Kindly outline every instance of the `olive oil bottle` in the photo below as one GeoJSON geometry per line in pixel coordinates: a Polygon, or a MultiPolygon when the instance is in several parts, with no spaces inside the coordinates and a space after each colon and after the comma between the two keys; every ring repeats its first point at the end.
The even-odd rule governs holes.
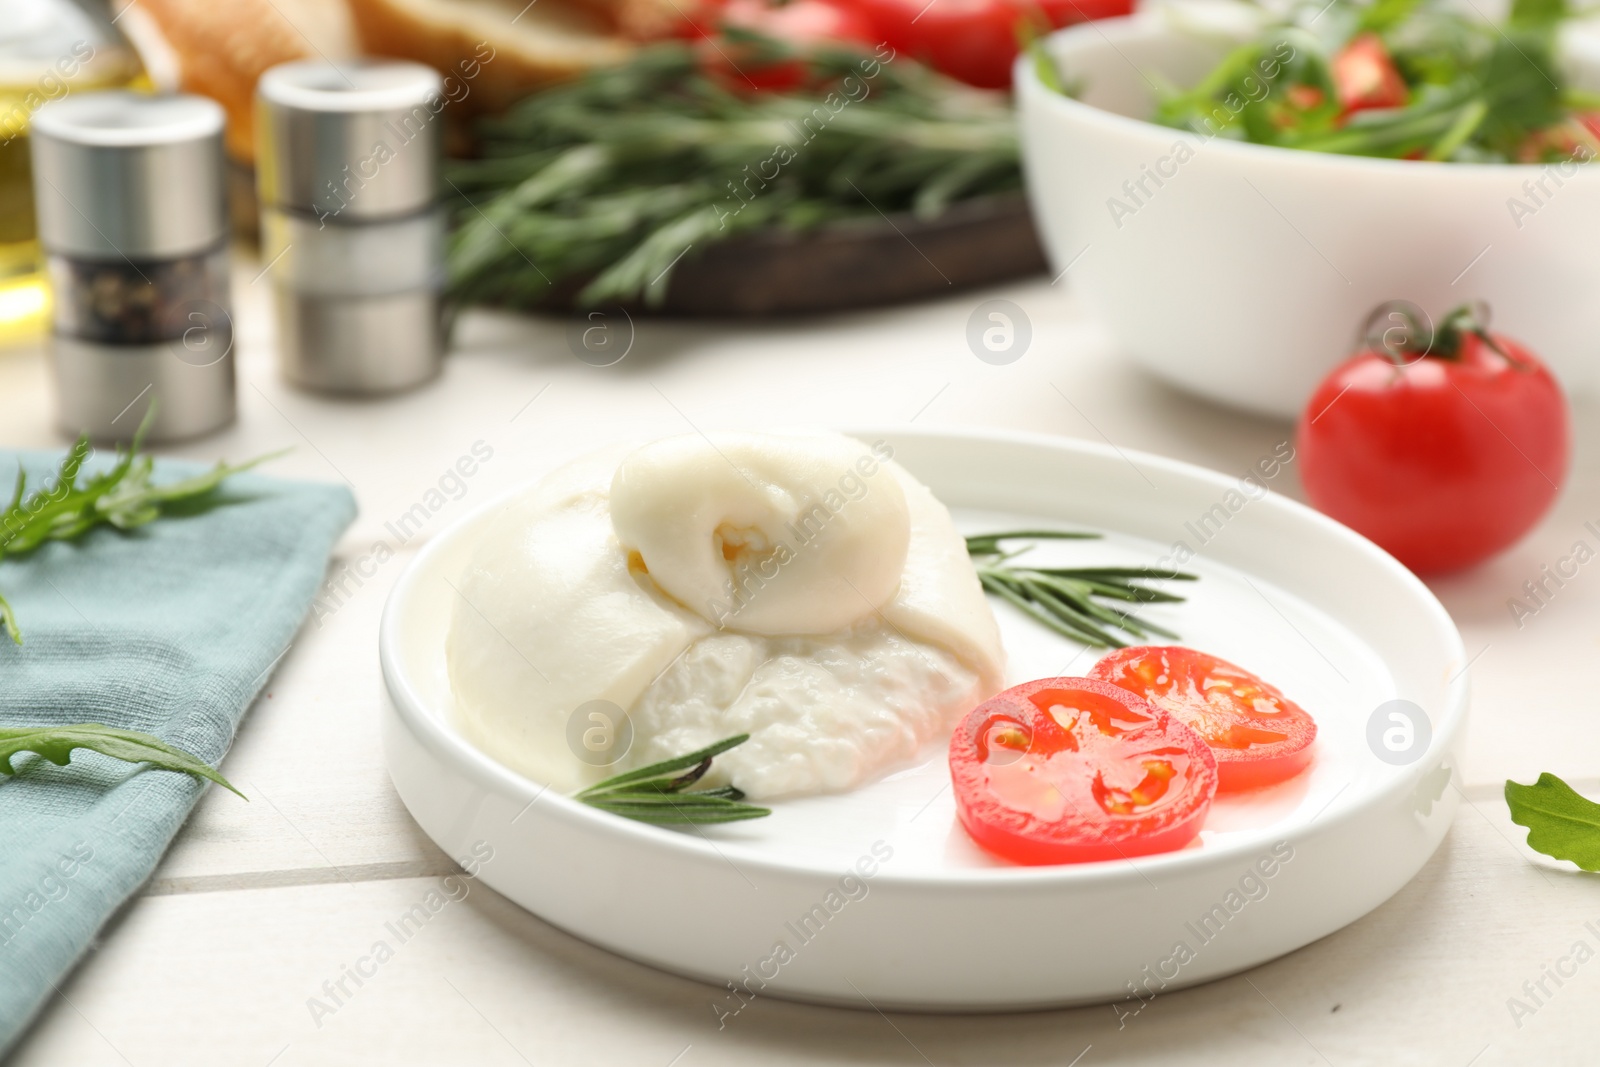
{"type": "Polygon", "coordinates": [[[47,102],[75,92],[113,88],[148,88],[148,83],[137,53],[118,29],[103,0],[0,0],[0,345],[41,333],[47,318],[49,298],[36,234],[28,132],[32,113],[47,102]]]}

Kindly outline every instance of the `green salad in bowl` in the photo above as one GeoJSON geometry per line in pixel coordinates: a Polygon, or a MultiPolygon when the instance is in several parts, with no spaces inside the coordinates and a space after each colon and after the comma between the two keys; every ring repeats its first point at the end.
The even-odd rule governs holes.
{"type": "Polygon", "coordinates": [[[1192,88],[1164,87],[1153,121],[1204,135],[1303,150],[1389,158],[1482,163],[1534,163],[1593,158],[1600,150],[1600,94],[1576,87],[1557,57],[1557,33],[1574,13],[1565,0],[1516,0],[1502,24],[1428,0],[1337,1],[1296,7],[1232,50],[1192,88]]]}
{"type": "Polygon", "coordinates": [[[1455,9],[1434,0],[1322,0],[1273,12],[1252,5],[1163,1],[1136,14],[1051,33],[1017,70],[1016,94],[1029,199],[1049,257],[1084,309],[1105,325],[1120,353],[1180,386],[1226,404],[1295,418],[1327,371],[1346,357],[1373,307],[1401,298],[1437,316],[1469,299],[1494,307],[1496,328],[1524,339],[1546,357],[1569,392],[1600,384],[1592,295],[1600,286],[1600,259],[1591,250],[1600,215],[1600,46],[1563,0],[1515,0],[1499,22],[1476,17],[1476,0],[1455,9]]]}

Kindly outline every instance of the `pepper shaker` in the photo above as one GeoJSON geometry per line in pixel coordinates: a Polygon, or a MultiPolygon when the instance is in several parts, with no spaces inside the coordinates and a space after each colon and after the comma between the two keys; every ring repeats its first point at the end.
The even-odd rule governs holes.
{"type": "Polygon", "coordinates": [[[371,395],[407,389],[438,374],[444,350],[442,317],[444,215],[439,195],[443,93],[439,74],[416,63],[300,61],[274,67],[261,78],[257,89],[258,188],[262,211],[262,252],[275,286],[281,370],[290,382],[313,390],[371,395]]]}
{"type": "Polygon", "coordinates": [[[203,434],[231,422],[235,415],[235,375],[227,250],[228,225],[223,148],[224,111],[209,99],[185,95],[158,97],[120,91],[78,94],[43,105],[32,118],[32,152],[38,231],[54,293],[52,352],[60,425],[65,431],[110,441],[129,441],[152,403],[155,409],[148,440],[169,441],[203,434]]]}

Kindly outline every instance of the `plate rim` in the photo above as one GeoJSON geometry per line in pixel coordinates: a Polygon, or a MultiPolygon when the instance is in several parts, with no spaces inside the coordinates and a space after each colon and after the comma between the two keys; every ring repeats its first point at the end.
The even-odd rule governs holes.
{"type": "MultiPolygon", "coordinates": [[[[428,539],[405,568],[388,594],[379,624],[378,647],[381,677],[395,715],[422,745],[483,787],[525,803],[524,812],[548,793],[551,812],[586,833],[595,833],[627,848],[686,850],[703,858],[727,863],[730,854],[755,870],[782,876],[838,878],[839,871],[819,863],[780,858],[733,840],[717,841],[614,816],[568,797],[501,764],[433,714],[403,672],[399,634],[406,595],[428,571],[434,557],[447,551],[453,535],[535,484],[537,479],[517,484],[483,502],[428,539]]],[[[1470,690],[1470,668],[1461,634],[1447,610],[1421,579],[1372,541],[1303,503],[1269,488],[1257,502],[1268,501],[1366,554],[1418,597],[1445,637],[1455,660],[1466,665],[1445,683],[1444,701],[1426,752],[1356,804],[1325,810],[1284,836],[1303,840],[1360,818],[1365,810],[1416,788],[1434,762],[1427,753],[1451,751],[1466,725],[1470,690]]],[[[1225,866],[1256,857],[1261,843],[1249,838],[1202,848],[1082,864],[965,868],[909,873],[883,868],[872,881],[922,889],[996,888],[1059,883],[1064,890],[1086,885],[1108,886],[1125,881],[1148,881],[1150,874],[1225,866]]],[[[833,431],[859,438],[942,438],[1087,454],[1109,461],[1133,461],[1227,491],[1238,479],[1187,461],[1095,442],[1038,432],[972,427],[921,428],[899,423],[835,427],[833,431]]],[[[802,428],[782,426],[768,432],[802,428]]]]}

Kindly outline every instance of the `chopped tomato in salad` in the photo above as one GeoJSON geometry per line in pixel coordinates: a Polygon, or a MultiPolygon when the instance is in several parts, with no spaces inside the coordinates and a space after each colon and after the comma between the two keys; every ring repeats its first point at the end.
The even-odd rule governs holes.
{"type": "MultiPolygon", "coordinates": [[[[1188,88],[1162,88],[1153,120],[1193,133],[1299,150],[1399,159],[1476,163],[1592,161],[1600,151],[1600,141],[1582,119],[1600,105],[1600,95],[1575,83],[1562,38],[1579,9],[1571,4],[1524,0],[1514,3],[1500,26],[1472,7],[1443,0],[1401,0],[1397,3],[1331,0],[1307,23],[1292,4],[1267,17],[1255,37],[1224,53],[1215,65],[1188,88]]],[[[1075,85],[1068,70],[1055,79],[1061,86],[1075,85]]]]}
{"type": "Polygon", "coordinates": [[[1142,646],[1117,650],[1103,658],[1091,669],[1090,676],[1111,683],[1142,698],[1191,727],[1210,748],[1217,761],[1219,790],[1227,791],[1247,789],[1279,782],[1298,774],[1310,763],[1317,727],[1311,716],[1277,689],[1254,674],[1215,656],[1179,646],[1142,646]]]}
{"type": "Polygon", "coordinates": [[[959,818],[973,839],[987,850],[1021,864],[1055,864],[1119,859],[1180,849],[1197,836],[1217,788],[1217,761],[1200,737],[1180,721],[1125,689],[1088,678],[1051,678],[1026,683],[1003,692],[971,711],[952,736],[949,758],[959,818]]]}
{"type": "Polygon", "coordinates": [[[1373,33],[1364,33],[1355,37],[1334,55],[1330,65],[1338,100],[1345,115],[1368,109],[1404,107],[1408,98],[1407,86],[1382,39],[1373,33]]]}

